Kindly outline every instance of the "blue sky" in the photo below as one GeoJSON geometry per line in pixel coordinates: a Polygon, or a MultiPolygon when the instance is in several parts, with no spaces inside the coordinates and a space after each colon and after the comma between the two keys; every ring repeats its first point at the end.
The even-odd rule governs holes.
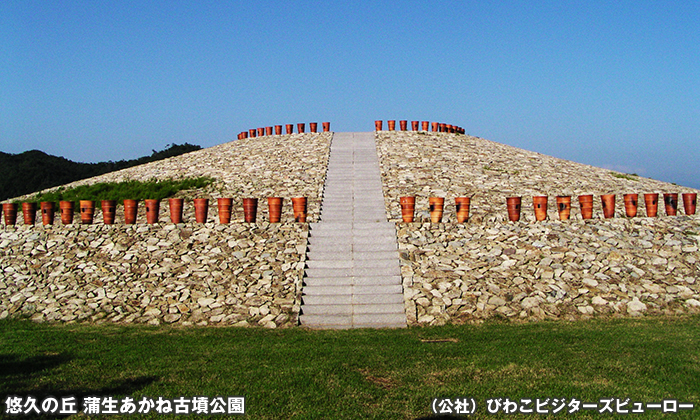
{"type": "Polygon", "coordinates": [[[4,0],[0,2],[0,151],[14,153],[34,149],[84,162],[135,158],[172,143],[195,143],[206,147],[230,141],[242,130],[278,124],[331,121],[334,131],[372,131],[374,119],[432,120],[461,125],[471,135],[563,158],[700,188],[700,2],[628,1],[401,1],[298,1],[87,1],[4,0]]]}

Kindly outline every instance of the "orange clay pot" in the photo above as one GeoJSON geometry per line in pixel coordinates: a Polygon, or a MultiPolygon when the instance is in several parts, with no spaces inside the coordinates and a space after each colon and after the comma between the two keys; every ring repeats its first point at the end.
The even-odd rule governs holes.
{"type": "Polygon", "coordinates": [[[469,216],[470,206],[470,197],[456,197],[455,200],[456,214],[456,218],[458,223],[463,223],[467,221],[469,216]]]}
{"type": "Polygon", "coordinates": [[[571,206],[571,196],[557,196],[556,199],[557,204],[557,208],[559,215],[560,220],[568,220],[570,216],[571,206]]]}
{"type": "Polygon", "coordinates": [[[646,209],[646,213],[647,217],[656,217],[658,210],[658,193],[651,193],[649,194],[644,194],[644,197],[646,209]]]}
{"type": "Polygon", "coordinates": [[[400,198],[400,202],[402,217],[402,221],[405,223],[409,223],[413,222],[414,218],[415,206],[415,196],[405,196],[400,198]]]}
{"type": "Polygon", "coordinates": [[[533,204],[535,215],[536,221],[542,221],[546,219],[547,215],[547,208],[548,196],[533,196],[533,204]]]}
{"type": "Polygon", "coordinates": [[[440,223],[442,220],[444,205],[444,197],[429,197],[430,218],[432,223],[440,223]]]}

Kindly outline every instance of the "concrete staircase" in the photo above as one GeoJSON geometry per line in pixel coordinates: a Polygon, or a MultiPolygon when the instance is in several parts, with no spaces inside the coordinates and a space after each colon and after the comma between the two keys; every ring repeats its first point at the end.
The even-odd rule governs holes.
{"type": "Polygon", "coordinates": [[[307,261],[302,297],[300,324],[312,328],[357,328],[406,327],[406,322],[398,256],[395,225],[387,222],[376,148],[373,133],[335,133],[332,140],[328,169],[319,222],[310,225],[307,261]]]}

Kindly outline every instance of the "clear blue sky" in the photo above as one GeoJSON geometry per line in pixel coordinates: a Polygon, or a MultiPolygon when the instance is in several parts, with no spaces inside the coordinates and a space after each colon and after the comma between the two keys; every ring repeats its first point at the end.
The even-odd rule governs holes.
{"type": "Polygon", "coordinates": [[[135,158],[172,143],[194,143],[207,147],[234,139],[241,130],[276,124],[331,121],[333,131],[372,131],[374,119],[432,120],[462,125],[469,134],[558,157],[700,188],[700,2],[636,1],[325,1],[95,1],[1,0],[0,5],[0,151],[16,153],[34,148],[82,162],[135,158]]]}

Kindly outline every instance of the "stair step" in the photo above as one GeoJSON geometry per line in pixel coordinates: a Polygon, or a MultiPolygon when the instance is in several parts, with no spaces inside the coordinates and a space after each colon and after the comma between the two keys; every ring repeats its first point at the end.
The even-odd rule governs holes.
{"type": "Polygon", "coordinates": [[[323,251],[344,253],[348,253],[352,252],[352,243],[334,243],[336,244],[325,243],[315,244],[309,243],[307,247],[309,252],[316,251],[323,251]]]}
{"type": "Polygon", "coordinates": [[[371,277],[394,276],[401,276],[400,268],[398,264],[394,264],[393,266],[358,267],[350,268],[306,268],[305,272],[307,277],[311,278],[316,277],[371,277]]]}
{"type": "Polygon", "coordinates": [[[353,284],[358,286],[379,285],[401,285],[402,283],[400,275],[393,276],[353,276],[353,284]]]}
{"type": "Polygon", "coordinates": [[[329,316],[340,315],[351,315],[355,316],[362,315],[371,315],[404,314],[403,302],[400,304],[305,304],[301,310],[303,315],[325,315],[329,316]]]}
{"type": "Polygon", "coordinates": [[[320,277],[326,278],[331,277],[353,277],[353,268],[307,268],[305,271],[307,278],[320,277]]]}
{"type": "Polygon", "coordinates": [[[353,324],[363,327],[388,326],[388,325],[402,327],[406,326],[405,314],[403,313],[375,314],[357,314],[352,317],[353,324]]]}
{"type": "Polygon", "coordinates": [[[320,305],[343,304],[352,304],[353,296],[349,294],[343,294],[341,295],[306,295],[302,296],[302,308],[306,307],[306,305],[320,305]]]}
{"type": "Polygon", "coordinates": [[[402,285],[353,285],[353,292],[355,295],[370,294],[391,294],[395,293],[402,294],[403,290],[402,285]]]}
{"type": "Polygon", "coordinates": [[[350,276],[346,277],[307,277],[303,279],[304,286],[304,290],[315,287],[338,286],[350,286],[354,285],[354,278],[350,276]]]}
{"type": "Polygon", "coordinates": [[[386,306],[398,305],[399,311],[404,311],[404,297],[402,293],[394,293],[392,294],[357,294],[352,296],[351,302],[356,305],[372,305],[376,304],[386,306]]]}
{"type": "Polygon", "coordinates": [[[343,315],[353,315],[353,304],[307,304],[301,307],[301,313],[305,315],[326,315],[330,316],[343,315]]]}
{"type": "Polygon", "coordinates": [[[353,318],[351,314],[345,315],[314,315],[310,314],[308,315],[302,314],[299,318],[301,326],[306,325],[313,327],[324,328],[351,328],[353,318]]]}
{"type": "Polygon", "coordinates": [[[360,286],[385,285],[401,285],[401,280],[400,276],[381,276],[361,277],[347,276],[345,277],[304,277],[303,282],[305,287],[343,286],[352,285],[360,286]]]}
{"type": "Polygon", "coordinates": [[[336,295],[340,295],[344,294],[351,295],[353,291],[353,286],[349,284],[350,285],[337,285],[306,287],[302,288],[302,294],[309,296],[336,295]]]}
{"type": "Polygon", "coordinates": [[[306,253],[307,260],[316,260],[320,261],[325,260],[346,260],[350,257],[355,261],[364,261],[373,260],[377,261],[384,260],[391,260],[398,261],[398,254],[396,250],[390,251],[382,251],[370,252],[354,251],[349,255],[342,253],[336,252],[314,251],[310,251],[306,253]]]}
{"type": "Polygon", "coordinates": [[[343,260],[339,259],[331,260],[313,260],[309,259],[305,262],[308,268],[321,268],[319,269],[328,268],[353,269],[354,264],[354,260],[343,260]]]}

